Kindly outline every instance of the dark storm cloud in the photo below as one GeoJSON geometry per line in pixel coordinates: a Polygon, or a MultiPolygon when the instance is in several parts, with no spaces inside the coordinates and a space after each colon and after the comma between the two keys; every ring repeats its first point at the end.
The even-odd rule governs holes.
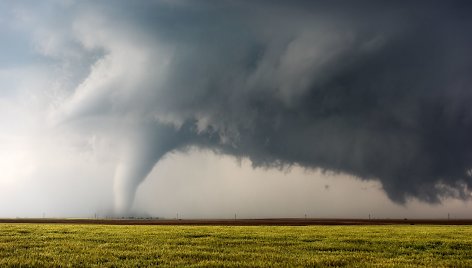
{"type": "Polygon", "coordinates": [[[319,1],[126,1],[119,5],[93,5],[93,10],[119,27],[124,24],[131,40],[138,34],[139,49],[152,51],[155,43],[169,48],[167,55],[149,54],[145,75],[132,95],[121,94],[99,110],[104,113],[139,113],[145,119],[146,151],[136,161],[145,163],[132,179],[136,187],[162,155],[173,150],[184,150],[192,146],[207,148],[219,153],[249,158],[256,167],[284,167],[293,165],[351,174],[363,179],[379,179],[390,199],[402,203],[411,196],[427,202],[439,202],[443,197],[469,198],[472,162],[472,94],[471,83],[472,11],[465,1],[438,2],[362,1],[357,2],[333,1],[326,3],[319,1]],[[158,82],[154,81],[161,71],[151,62],[167,56],[164,77],[158,82]]]}

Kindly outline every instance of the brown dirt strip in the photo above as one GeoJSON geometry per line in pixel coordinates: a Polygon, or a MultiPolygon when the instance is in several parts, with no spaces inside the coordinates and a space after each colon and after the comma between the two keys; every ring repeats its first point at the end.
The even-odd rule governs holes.
{"type": "Polygon", "coordinates": [[[441,219],[375,219],[371,220],[363,219],[297,219],[293,218],[285,219],[239,219],[235,220],[221,219],[184,219],[180,220],[172,219],[62,219],[58,218],[48,219],[20,218],[14,219],[0,219],[0,223],[26,223],[49,224],[90,224],[113,225],[199,225],[232,226],[298,226],[321,225],[417,225],[472,225],[472,219],[455,219],[451,220],[441,219]]]}

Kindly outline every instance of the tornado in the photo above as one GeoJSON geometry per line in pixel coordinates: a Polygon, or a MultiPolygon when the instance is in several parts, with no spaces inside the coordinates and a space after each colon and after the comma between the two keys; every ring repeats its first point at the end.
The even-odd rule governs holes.
{"type": "Polygon", "coordinates": [[[116,166],[114,177],[114,202],[116,215],[128,215],[132,212],[132,208],[136,193],[140,184],[144,181],[158,161],[163,158],[165,154],[177,148],[180,141],[178,137],[178,131],[175,126],[166,124],[157,124],[151,121],[141,122],[138,120],[130,126],[131,130],[121,139],[122,146],[119,160],[116,166]]]}

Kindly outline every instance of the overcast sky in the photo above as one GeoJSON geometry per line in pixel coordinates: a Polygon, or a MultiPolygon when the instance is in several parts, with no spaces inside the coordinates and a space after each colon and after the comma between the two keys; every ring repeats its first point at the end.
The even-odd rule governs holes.
{"type": "Polygon", "coordinates": [[[303,1],[155,0],[141,1],[7,0],[0,3],[0,217],[86,217],[112,215],[147,215],[160,217],[217,218],[300,217],[338,217],[419,218],[472,217],[471,189],[472,185],[472,75],[472,35],[472,9],[466,1],[416,1],[412,2],[384,1],[303,1]]]}

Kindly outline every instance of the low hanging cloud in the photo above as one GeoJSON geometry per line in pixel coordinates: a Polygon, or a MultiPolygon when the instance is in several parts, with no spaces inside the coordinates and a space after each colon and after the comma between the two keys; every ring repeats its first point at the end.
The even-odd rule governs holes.
{"type": "Polygon", "coordinates": [[[417,2],[413,3],[362,1],[356,3],[309,1],[207,1],[80,1],[50,2],[45,9],[60,11],[69,16],[47,23],[54,26],[51,32],[38,31],[39,52],[48,57],[77,66],[65,69],[76,84],[70,87],[51,116],[55,124],[85,128],[106,126],[123,145],[115,176],[116,211],[126,212],[132,204],[136,189],[156,164],[166,153],[198,147],[241,158],[249,158],[255,167],[281,168],[297,165],[308,168],[350,174],[364,180],[379,180],[389,198],[401,204],[412,198],[434,203],[448,197],[469,199],[472,182],[472,88],[472,53],[472,38],[468,33],[472,26],[471,10],[465,2],[417,2]],[[85,65],[90,72],[84,74],[85,65]]]}

